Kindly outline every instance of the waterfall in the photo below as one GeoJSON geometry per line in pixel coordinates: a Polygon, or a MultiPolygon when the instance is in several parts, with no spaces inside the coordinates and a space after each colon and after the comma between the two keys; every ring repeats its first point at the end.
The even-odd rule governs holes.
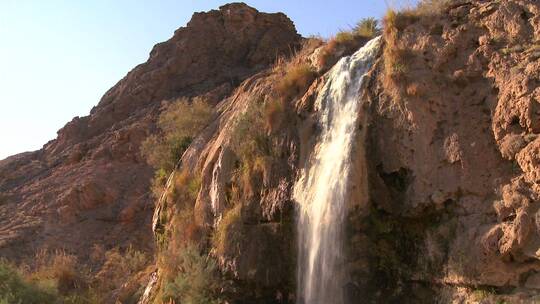
{"type": "Polygon", "coordinates": [[[220,185],[219,180],[222,169],[223,153],[223,149],[220,153],[216,162],[214,165],[212,172],[212,177],[209,194],[212,210],[216,223],[218,222],[221,216],[222,206],[220,194],[220,185]]]}
{"type": "Polygon", "coordinates": [[[351,56],[342,58],[328,73],[328,77],[324,86],[315,103],[315,108],[320,114],[319,122],[321,133],[313,152],[294,187],[294,198],[299,204],[298,227],[298,277],[297,304],[343,304],[344,300],[343,241],[344,236],[343,229],[351,149],[354,142],[358,113],[360,107],[359,92],[365,75],[372,65],[380,47],[380,37],[372,40],[351,56]]]}

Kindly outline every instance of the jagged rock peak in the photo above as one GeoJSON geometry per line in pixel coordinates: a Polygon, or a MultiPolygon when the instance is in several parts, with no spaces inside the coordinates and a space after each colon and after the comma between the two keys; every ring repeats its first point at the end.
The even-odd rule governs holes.
{"type": "Polygon", "coordinates": [[[92,109],[90,117],[76,118],[59,132],[58,141],[50,150],[63,150],[68,145],[80,142],[102,133],[116,123],[158,104],[163,100],[183,96],[192,96],[207,92],[221,85],[228,84],[234,86],[247,77],[275,62],[277,57],[291,53],[299,44],[301,37],[297,32],[292,21],[282,13],[262,13],[243,3],[233,3],[222,6],[217,10],[195,13],[185,27],[178,28],[169,40],[155,45],[150,54],[148,61],[137,66],[105,94],[97,106],[92,109]]]}

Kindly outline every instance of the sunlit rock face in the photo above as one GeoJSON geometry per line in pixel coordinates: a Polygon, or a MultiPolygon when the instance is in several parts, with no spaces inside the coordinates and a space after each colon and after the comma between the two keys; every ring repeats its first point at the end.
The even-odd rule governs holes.
{"type": "Polygon", "coordinates": [[[1,257],[26,260],[41,248],[64,249],[79,256],[81,261],[89,261],[88,256],[95,243],[107,248],[132,246],[153,251],[154,243],[150,226],[154,203],[149,189],[153,171],[139,153],[141,142],[149,135],[157,131],[155,124],[165,100],[186,96],[202,96],[214,105],[230,95],[233,89],[245,79],[273,64],[277,57],[290,53],[297,48],[301,38],[297,33],[292,22],[282,13],[267,14],[241,3],[235,3],[204,13],[196,13],[185,27],[179,28],[169,40],[156,45],[151,52],[148,61],[137,66],[105,94],[88,116],[75,118],[58,131],[58,137],[48,143],[39,151],[17,155],[0,162],[0,191],[2,199],[0,206],[0,253],[1,257]]]}
{"type": "MultiPolygon", "coordinates": [[[[208,235],[199,243],[207,257],[216,259],[229,284],[223,288],[231,303],[534,303],[539,293],[540,206],[539,161],[540,56],[537,39],[540,32],[540,3],[532,0],[503,1],[453,1],[439,10],[404,19],[395,38],[384,32],[378,55],[374,43],[337,63],[333,69],[317,67],[313,82],[290,100],[282,126],[270,130],[273,162],[245,181],[237,226],[242,237],[232,238],[221,253],[210,240],[231,205],[231,182],[238,174],[238,158],[232,146],[235,124],[251,104],[275,101],[274,87],[285,74],[273,65],[277,57],[297,49],[301,41],[291,21],[282,14],[263,14],[243,4],[231,4],[210,12],[196,14],[187,26],[178,30],[170,40],[156,46],[147,62],[137,67],[107,93],[89,116],[73,119],[40,151],[22,154],[0,161],[0,256],[28,261],[40,247],[63,248],[87,262],[91,246],[97,243],[107,247],[135,245],[152,252],[154,245],[150,225],[152,214],[162,232],[176,227],[160,223],[166,202],[150,197],[149,186],[153,171],[138,153],[141,141],[158,130],[155,123],[165,99],[186,96],[202,96],[216,107],[215,119],[195,139],[182,158],[182,166],[201,177],[194,209],[194,224],[208,235]],[[400,78],[388,80],[385,51],[391,46],[406,49],[400,78]]],[[[161,283],[159,264],[147,278],[144,301],[151,301],[161,283]]],[[[299,55],[304,64],[317,56],[317,46],[299,55]]]]}

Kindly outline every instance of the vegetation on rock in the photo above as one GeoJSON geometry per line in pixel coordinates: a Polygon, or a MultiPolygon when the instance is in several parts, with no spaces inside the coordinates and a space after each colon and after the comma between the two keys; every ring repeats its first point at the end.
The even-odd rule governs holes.
{"type": "Polygon", "coordinates": [[[329,66],[335,63],[340,57],[351,54],[352,52],[357,50],[363,43],[379,35],[380,31],[379,25],[377,20],[373,18],[365,18],[360,20],[355,27],[348,31],[339,31],[334,37],[329,40],[321,50],[318,56],[318,64],[323,67],[329,66]]]}
{"type": "Polygon", "coordinates": [[[162,299],[163,303],[169,303],[173,300],[175,303],[198,304],[218,304],[223,302],[220,299],[220,292],[222,288],[222,284],[221,274],[217,266],[217,262],[210,256],[201,253],[197,246],[190,244],[182,249],[177,257],[177,264],[175,269],[176,275],[171,281],[167,282],[164,288],[162,299]]]}
{"type": "Polygon", "coordinates": [[[203,99],[198,97],[191,100],[184,98],[180,98],[171,102],[160,116],[157,124],[161,132],[159,135],[151,135],[144,141],[141,148],[141,152],[149,164],[153,166],[157,171],[156,177],[162,181],[163,172],[171,172],[176,166],[180,158],[194,138],[208,123],[213,113],[213,108],[203,99]]]}
{"type": "Polygon", "coordinates": [[[0,261],[0,303],[3,304],[24,303],[33,304],[41,304],[54,303],[55,296],[50,291],[40,287],[33,283],[24,280],[22,276],[18,270],[7,262],[5,261],[0,261]]]}

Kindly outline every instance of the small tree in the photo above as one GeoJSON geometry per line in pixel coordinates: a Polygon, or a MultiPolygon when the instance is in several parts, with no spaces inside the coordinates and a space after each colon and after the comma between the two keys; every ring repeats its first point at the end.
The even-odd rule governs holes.
{"type": "Polygon", "coordinates": [[[373,38],[376,36],[380,35],[381,31],[378,20],[372,17],[368,17],[370,18],[364,18],[359,21],[354,29],[354,32],[359,36],[367,38],[373,38]]]}

